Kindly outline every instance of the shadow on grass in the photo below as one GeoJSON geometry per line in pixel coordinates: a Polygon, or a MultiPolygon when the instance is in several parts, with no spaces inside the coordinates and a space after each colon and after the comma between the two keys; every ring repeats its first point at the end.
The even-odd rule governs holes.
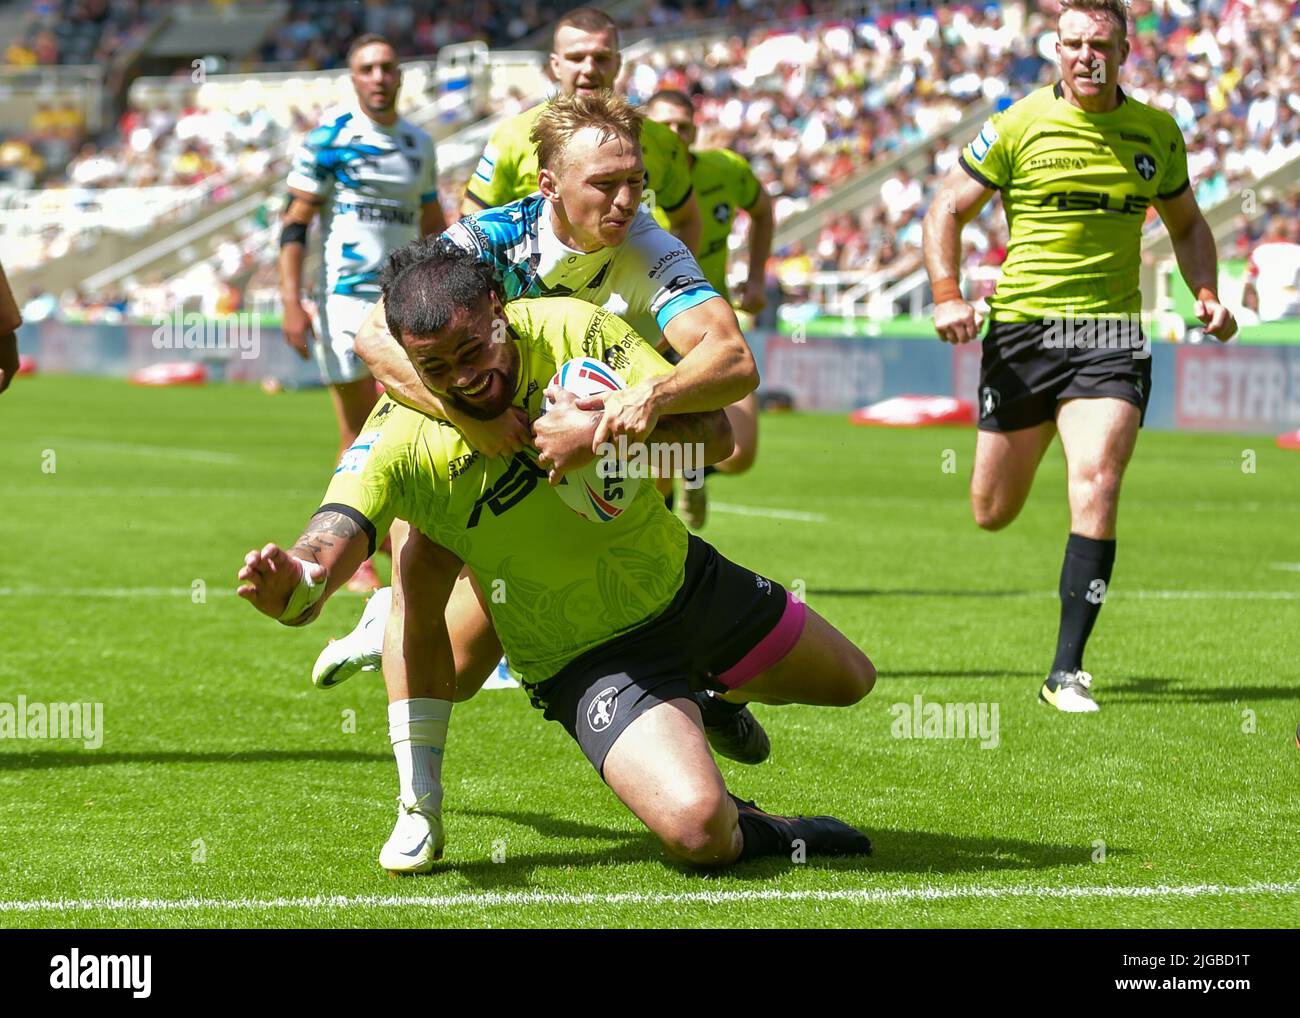
{"type": "MultiPolygon", "coordinates": [[[[967,837],[935,832],[864,829],[872,839],[875,853],[869,857],[809,857],[802,863],[778,857],[744,862],[720,871],[694,869],[667,858],[657,839],[647,831],[628,832],[533,812],[461,809],[455,814],[485,818],[495,818],[530,827],[544,836],[605,841],[605,847],[584,851],[563,850],[508,854],[502,864],[486,859],[450,863],[449,868],[479,887],[527,889],[534,883],[534,871],[548,868],[571,869],[657,862],[672,870],[700,878],[706,885],[733,879],[765,879],[796,870],[863,873],[951,874],[984,871],[1023,871],[1092,865],[1092,844],[1085,842],[1069,845],[1048,844],[1008,838],[967,837]]],[[[1107,845],[1107,856],[1128,854],[1125,849],[1107,845]]]]}
{"type": "Polygon", "coordinates": [[[1113,696],[1116,704],[1136,704],[1140,703],[1161,704],[1175,703],[1200,704],[1242,702],[1248,704],[1252,701],[1269,700],[1291,700],[1300,702],[1300,689],[1279,683],[1275,686],[1198,686],[1194,680],[1133,676],[1098,681],[1096,688],[1102,701],[1113,696]]]}
{"type": "Polygon", "coordinates": [[[140,764],[185,764],[202,763],[235,764],[291,762],[370,763],[380,762],[393,763],[393,754],[352,750],[260,750],[225,752],[206,751],[106,752],[80,748],[74,743],[65,750],[40,750],[32,752],[0,752],[0,771],[14,771],[140,764]]]}

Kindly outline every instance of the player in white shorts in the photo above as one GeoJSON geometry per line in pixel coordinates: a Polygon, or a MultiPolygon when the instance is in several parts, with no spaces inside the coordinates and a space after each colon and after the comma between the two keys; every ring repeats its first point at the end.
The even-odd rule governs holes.
{"type": "MultiPolygon", "coordinates": [[[[306,360],[310,350],[331,393],[340,432],[340,455],[353,445],[377,398],[376,386],[364,362],[353,353],[354,337],[380,294],[378,274],[388,254],[419,237],[442,232],[446,224],[437,193],[437,165],[434,141],[426,132],[397,115],[396,105],[402,79],[395,49],[382,36],[367,33],[354,41],[347,56],[356,101],[329,109],[298,150],[287,183],[291,199],[283,219],[279,261],[286,341],[306,360]],[[314,326],[302,303],[303,267],[307,227],[319,212],[323,233],[323,258],[315,284],[318,321],[314,326]]],[[[374,589],[381,585],[368,559],[348,585],[354,589],[374,589]]]]}

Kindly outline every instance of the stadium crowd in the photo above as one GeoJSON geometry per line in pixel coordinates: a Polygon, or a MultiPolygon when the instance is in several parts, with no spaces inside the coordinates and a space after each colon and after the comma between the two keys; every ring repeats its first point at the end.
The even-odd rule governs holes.
{"type": "MultiPolygon", "coordinates": [[[[681,47],[664,44],[625,68],[625,88],[636,103],[665,87],[693,96],[701,125],[699,148],[728,147],[746,156],[774,201],[778,221],[823,198],[846,179],[945,129],[975,100],[1006,104],[1053,78],[1053,12],[1033,7],[940,8],[934,15],[887,14],[862,22],[845,18],[836,3],[787,2],[755,28],[755,0],[710,0],[697,4],[660,1],[647,7],[640,19],[645,26],[672,28],[722,20],[739,26],[695,58],[680,60],[681,47]]],[[[1291,15],[1299,5],[1275,0],[1212,0],[1195,6],[1178,0],[1135,0],[1124,88],[1137,99],[1170,111],[1187,137],[1189,168],[1200,205],[1209,209],[1300,154],[1300,100],[1294,88],[1300,63],[1300,27],[1291,15]]],[[[277,121],[265,112],[132,109],[105,143],[85,142],[70,111],[52,109],[28,137],[0,145],[0,167],[26,168],[39,181],[80,188],[193,184],[222,171],[233,180],[284,169],[276,162],[320,111],[295,111],[293,122],[277,121]]],[[[931,197],[926,188],[955,162],[962,138],[931,146],[923,173],[895,175],[881,190],[880,201],[828,221],[813,241],[777,250],[772,269],[787,289],[799,293],[811,272],[871,273],[887,269],[895,278],[919,266],[920,222],[931,197]]],[[[295,2],[284,25],[266,42],[263,59],[331,66],[345,41],[363,29],[389,32],[410,52],[431,52],[479,26],[499,26],[512,11],[505,35],[519,35],[552,17],[548,4],[455,3],[449,6],[295,2]]],[[[966,269],[996,267],[1005,253],[1006,225],[996,199],[964,235],[966,269]]],[[[1240,233],[1236,253],[1245,256],[1266,227],[1259,223],[1240,233]]],[[[129,5],[143,17],[150,4],[129,5]]],[[[732,248],[744,241],[741,221],[732,248]]]]}
{"type": "MultiPolygon", "coordinates": [[[[570,5],[549,0],[455,0],[441,3],[427,0],[393,4],[378,0],[291,0],[284,20],[264,41],[256,53],[263,64],[289,64],[318,70],[344,66],[346,50],[352,39],[365,32],[383,33],[398,42],[400,56],[429,55],[448,44],[480,39],[494,46],[510,45],[553,22],[570,5]]],[[[4,47],[4,63],[15,66],[102,64],[137,39],[175,5],[161,0],[32,0],[18,35],[4,47]]]]}

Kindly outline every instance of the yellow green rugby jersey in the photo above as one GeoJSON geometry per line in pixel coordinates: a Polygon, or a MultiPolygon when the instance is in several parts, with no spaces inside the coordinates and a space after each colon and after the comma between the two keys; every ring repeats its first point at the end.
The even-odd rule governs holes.
{"type": "Polygon", "coordinates": [[[702,229],[698,261],[708,282],[722,295],[730,299],[726,281],[728,242],[732,226],[738,209],[750,210],[758,199],[761,185],[746,159],[731,150],[715,149],[692,152],[691,181],[701,213],[702,229]]]}
{"type": "MultiPolygon", "coordinates": [[[[534,124],[548,104],[542,103],[503,122],[494,131],[466,188],[466,195],[485,208],[498,207],[536,192],[538,188],[538,164],[536,148],[530,136],[534,124]]],[[[661,124],[647,119],[643,121],[641,141],[646,172],[646,187],[654,192],[654,217],[665,229],[669,225],[666,213],[679,208],[691,195],[691,179],[685,146],[673,131],[661,124]]]]}
{"type": "Polygon", "coordinates": [[[1010,234],[1007,256],[990,306],[995,320],[1026,321],[1067,313],[1126,314],[1141,311],[1139,280],[1141,230],[1151,201],[1175,198],[1190,185],[1183,137],[1172,116],[1121,94],[1116,110],[1091,114],[1068,102],[1060,83],[1037,90],[991,118],[960,155],[960,166],[977,181],[1002,193],[1010,234]]]}
{"type": "MultiPolygon", "coordinates": [[[[590,523],[571,511],[551,488],[533,450],[507,457],[486,458],[470,447],[456,428],[383,398],[379,401],[353,446],[343,455],[321,506],[354,518],[370,536],[373,547],[398,517],[462,559],[478,580],[513,671],[530,684],[549,678],[570,660],[658,615],[670,602],[683,581],[687,541],[684,525],[666,508],[651,479],[642,479],[638,493],[622,514],[607,523],[590,523]]],[[[520,354],[519,383],[512,405],[523,408],[531,421],[539,415],[543,392],[560,363],[577,356],[595,357],[617,372],[627,385],[670,371],[670,365],[616,315],[583,301],[560,297],[512,300],[504,309],[520,354]]]]}

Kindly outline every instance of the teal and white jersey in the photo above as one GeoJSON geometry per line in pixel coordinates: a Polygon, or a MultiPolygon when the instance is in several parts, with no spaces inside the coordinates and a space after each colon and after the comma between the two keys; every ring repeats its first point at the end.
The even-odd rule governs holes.
{"type": "Polygon", "coordinates": [[[322,200],[323,255],[319,285],[321,294],[350,296],[373,302],[379,297],[378,274],[388,254],[419,236],[421,206],[437,201],[437,167],[434,141],[425,131],[400,118],[391,126],[379,125],[355,107],[339,106],[326,111],[321,125],[309,133],[296,154],[286,185],[292,189],[311,194],[322,200]]]}
{"type": "Polygon", "coordinates": [[[549,205],[540,193],[462,218],[442,235],[463,249],[476,254],[491,270],[507,299],[561,296],[577,298],[602,307],[623,319],[641,336],[660,346],[663,328],[678,314],[719,295],[705,277],[696,259],[682,242],[662,228],[644,206],[639,209],[622,244],[585,253],[568,247],[555,234],[549,205]]]}

